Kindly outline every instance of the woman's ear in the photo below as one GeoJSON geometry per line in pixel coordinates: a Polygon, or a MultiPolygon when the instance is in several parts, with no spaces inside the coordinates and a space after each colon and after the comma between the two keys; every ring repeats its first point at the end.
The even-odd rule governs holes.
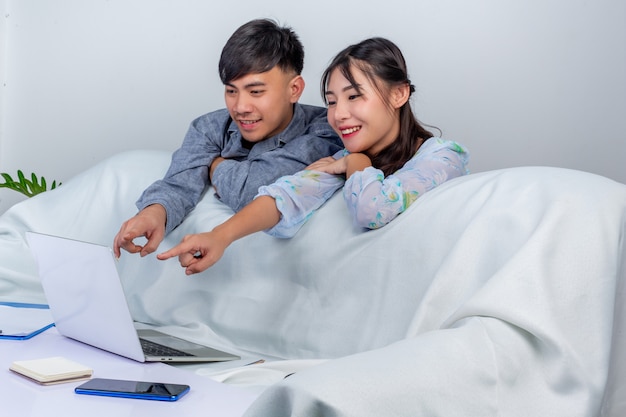
{"type": "Polygon", "coordinates": [[[407,102],[409,98],[411,93],[410,89],[410,85],[407,83],[403,83],[396,86],[392,87],[391,92],[391,103],[393,107],[397,109],[403,106],[407,102]]]}
{"type": "Polygon", "coordinates": [[[292,103],[296,103],[300,98],[304,90],[305,84],[303,77],[300,74],[292,78],[289,84],[291,101],[292,103]]]}

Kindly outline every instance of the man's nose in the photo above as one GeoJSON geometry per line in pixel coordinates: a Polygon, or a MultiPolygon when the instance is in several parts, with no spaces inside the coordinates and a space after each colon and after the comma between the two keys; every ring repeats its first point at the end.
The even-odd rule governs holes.
{"type": "Polygon", "coordinates": [[[252,108],[251,101],[249,98],[244,95],[239,95],[235,100],[233,104],[232,110],[236,113],[241,114],[246,114],[252,112],[252,108]]]}

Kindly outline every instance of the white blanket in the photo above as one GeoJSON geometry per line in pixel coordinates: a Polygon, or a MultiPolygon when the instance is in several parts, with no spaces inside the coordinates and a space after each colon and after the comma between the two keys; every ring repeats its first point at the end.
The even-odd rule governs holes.
{"type": "MultiPolygon", "coordinates": [[[[235,242],[216,266],[197,276],[187,277],[175,260],[162,261],[123,254],[119,269],[135,319],[162,326],[184,336],[228,349],[293,360],[324,359],[267,388],[248,412],[249,416],[318,415],[351,416],[427,415],[502,416],[570,416],[625,415],[626,330],[623,310],[626,272],[626,186],[593,174],[557,168],[525,167],[475,174],[449,182],[420,198],[409,210],[381,230],[363,232],[352,225],[339,193],[323,206],[292,240],[279,240],[260,233],[235,242]]],[[[170,160],[166,153],[144,151],[121,154],[64,183],[61,187],[16,205],[0,217],[0,301],[45,302],[23,234],[27,229],[110,245],[122,221],[135,213],[134,201],[147,185],[164,174],[170,160]]],[[[187,220],[164,240],[160,251],[175,245],[185,234],[208,230],[233,214],[209,192],[187,220]]]]}

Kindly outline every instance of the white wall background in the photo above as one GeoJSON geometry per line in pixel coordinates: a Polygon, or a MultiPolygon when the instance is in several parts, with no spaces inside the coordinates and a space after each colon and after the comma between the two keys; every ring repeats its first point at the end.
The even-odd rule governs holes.
{"type": "MultiPolygon", "coordinates": [[[[304,76],[308,83],[302,102],[320,104],[318,79],[332,56],[346,45],[374,35],[389,37],[403,49],[418,92],[413,102],[421,121],[441,127],[444,137],[462,142],[472,150],[472,172],[522,165],[551,165],[590,171],[626,183],[626,2],[622,0],[412,0],[319,0],[313,3],[278,0],[223,2],[203,0],[0,0],[0,172],[14,173],[18,169],[62,181],[115,153],[130,149],[154,148],[172,150],[178,147],[192,118],[223,105],[223,88],[216,73],[221,46],[238,26],[255,17],[271,17],[297,30],[306,49],[304,76]]],[[[0,189],[0,213],[21,198],[16,192],[0,189]]]]}

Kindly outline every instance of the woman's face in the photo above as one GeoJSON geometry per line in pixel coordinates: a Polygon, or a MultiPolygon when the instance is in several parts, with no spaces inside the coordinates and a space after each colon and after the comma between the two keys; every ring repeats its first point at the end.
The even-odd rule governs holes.
{"type": "Polygon", "coordinates": [[[346,149],[352,153],[364,153],[372,157],[393,142],[399,136],[399,112],[382,99],[378,91],[365,74],[357,68],[352,67],[352,73],[360,92],[344,76],[339,69],[332,70],[327,85],[326,97],[328,108],[327,112],[328,122],[341,138],[346,149]]]}

